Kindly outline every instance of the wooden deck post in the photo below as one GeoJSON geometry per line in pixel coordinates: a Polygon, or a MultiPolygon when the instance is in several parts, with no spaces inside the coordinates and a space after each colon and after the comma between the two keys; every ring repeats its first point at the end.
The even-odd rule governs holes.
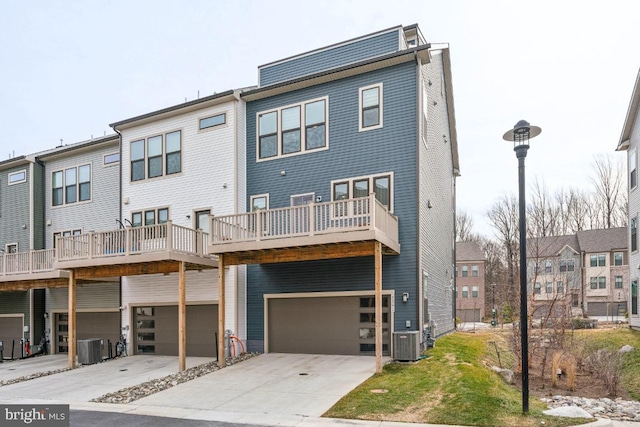
{"type": "Polygon", "coordinates": [[[219,295],[218,312],[218,364],[219,368],[223,368],[226,364],[225,353],[225,276],[224,255],[220,253],[218,260],[218,293],[219,295]]]}
{"type": "Polygon", "coordinates": [[[179,349],[178,353],[179,359],[179,371],[181,372],[186,369],[186,275],[185,262],[181,261],[179,264],[179,276],[178,317],[178,322],[179,334],[178,341],[179,349]]]}
{"type": "Polygon", "coordinates": [[[377,241],[374,243],[375,247],[374,253],[375,259],[375,347],[376,369],[376,373],[382,373],[382,354],[383,350],[382,333],[382,254],[381,243],[377,241]]]}
{"type": "Polygon", "coordinates": [[[71,269],[69,272],[68,295],[68,336],[67,340],[68,346],[68,368],[72,369],[76,367],[76,331],[77,327],[76,320],[76,289],[75,270],[71,269]]]}

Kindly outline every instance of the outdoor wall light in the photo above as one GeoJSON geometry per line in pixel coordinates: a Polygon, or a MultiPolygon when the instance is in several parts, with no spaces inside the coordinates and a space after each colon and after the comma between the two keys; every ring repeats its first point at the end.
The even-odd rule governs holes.
{"type": "Polygon", "coordinates": [[[284,170],[283,169],[280,173],[281,176],[286,176],[286,171],[284,170]]]}
{"type": "Polygon", "coordinates": [[[408,292],[404,292],[402,295],[402,300],[404,303],[408,302],[409,298],[409,294],[408,292]]]}

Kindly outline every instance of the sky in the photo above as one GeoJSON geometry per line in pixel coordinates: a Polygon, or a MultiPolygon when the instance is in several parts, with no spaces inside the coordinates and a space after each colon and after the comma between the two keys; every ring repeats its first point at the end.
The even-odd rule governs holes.
{"type": "Polygon", "coordinates": [[[0,3],[0,83],[0,125],[4,131],[0,143],[0,159],[21,155],[78,142],[113,132],[108,124],[229,89],[256,85],[259,65],[398,25],[418,24],[428,42],[450,44],[461,175],[457,182],[457,205],[472,217],[478,233],[494,237],[486,213],[499,197],[517,193],[517,163],[512,144],[501,138],[521,118],[542,128],[542,134],[532,141],[526,161],[527,184],[543,181],[549,191],[569,187],[587,188],[595,156],[608,155],[624,160],[624,153],[615,153],[640,63],[640,34],[637,29],[640,2],[635,0],[590,1],[399,0],[331,1],[111,0],[41,0],[23,1],[5,0],[0,3]]]}

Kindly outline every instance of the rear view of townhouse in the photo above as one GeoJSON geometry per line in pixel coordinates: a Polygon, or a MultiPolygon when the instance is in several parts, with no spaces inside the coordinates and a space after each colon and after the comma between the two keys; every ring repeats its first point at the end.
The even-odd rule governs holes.
{"type": "Polygon", "coordinates": [[[247,114],[246,140],[247,212],[239,215],[213,217],[211,251],[226,265],[247,264],[247,340],[250,351],[391,356],[393,332],[414,332],[418,343],[425,343],[427,334],[436,336],[453,330],[454,237],[453,232],[455,190],[458,162],[449,54],[447,46],[434,47],[425,42],[417,26],[399,26],[260,66],[258,88],[243,92],[247,114]]]}
{"type": "Polygon", "coordinates": [[[638,158],[640,142],[640,74],[639,70],[634,86],[619,142],[616,151],[626,151],[628,171],[627,175],[628,191],[628,202],[629,228],[628,232],[629,244],[629,278],[631,282],[629,297],[629,305],[628,310],[630,327],[640,330],[640,315],[639,311],[640,297],[638,290],[638,283],[640,279],[640,257],[638,229],[640,221],[640,190],[638,186],[638,169],[640,165],[638,158]]]}
{"type": "MultiPolygon", "coordinates": [[[[455,180],[459,173],[449,47],[427,44],[417,25],[395,27],[260,66],[258,85],[249,89],[233,90],[112,123],[116,135],[83,149],[50,151],[30,167],[47,177],[42,189],[31,192],[31,204],[42,203],[41,229],[41,240],[21,242],[20,225],[2,242],[52,250],[48,283],[42,282],[42,305],[48,319],[54,351],[68,351],[73,367],[76,341],[87,333],[126,338],[128,354],[178,355],[181,371],[187,355],[216,357],[230,352],[229,339],[241,340],[247,351],[360,355],[393,356],[394,333],[409,333],[418,346],[454,329],[454,244],[455,180]],[[77,194],[67,202],[67,191],[77,194]]],[[[15,284],[11,303],[0,306],[23,326],[33,323],[37,334],[46,327],[30,319],[41,298],[15,284]]],[[[20,170],[28,159],[0,163],[1,178],[20,170]]],[[[16,191],[22,181],[14,177],[16,191]]]]}

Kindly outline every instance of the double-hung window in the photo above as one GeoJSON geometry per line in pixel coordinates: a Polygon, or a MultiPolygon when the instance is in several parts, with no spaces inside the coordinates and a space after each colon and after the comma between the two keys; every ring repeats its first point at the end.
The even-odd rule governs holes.
{"type": "Polygon", "coordinates": [[[545,273],[551,273],[552,271],[552,261],[550,260],[546,260],[545,263],[545,273]]]}
{"type": "Polygon", "coordinates": [[[629,170],[630,178],[629,176],[630,189],[634,189],[637,185],[637,156],[636,151],[632,151],[630,154],[629,161],[629,170]]]}
{"type": "Polygon", "coordinates": [[[360,110],[359,115],[359,130],[361,131],[379,128],[383,126],[383,118],[382,97],[383,88],[382,83],[364,87],[359,89],[359,106],[360,110]]]}
{"type": "Polygon", "coordinates": [[[621,276],[615,276],[615,289],[622,289],[623,287],[623,277],[621,276]]]}
{"type": "Polygon", "coordinates": [[[534,288],[534,293],[537,294],[541,294],[541,284],[538,282],[536,282],[534,288]]]}
{"type": "MultiPolygon", "coordinates": [[[[163,207],[165,208],[149,209],[137,212],[132,212],[132,217],[131,222],[133,227],[161,225],[168,222],[169,212],[169,208],[163,207]]],[[[161,230],[159,235],[154,231],[154,227],[145,231],[144,238],[148,239],[158,237],[165,237],[165,230],[161,230]]]]}
{"type": "Polygon", "coordinates": [[[466,265],[462,267],[462,277],[468,277],[468,265],[467,267],[466,265]]]}
{"type": "Polygon", "coordinates": [[[558,294],[560,294],[564,293],[564,285],[562,281],[557,281],[556,284],[556,289],[558,294]]]}
{"type": "Polygon", "coordinates": [[[462,289],[462,298],[468,298],[469,290],[468,291],[468,286],[463,286],[462,289]]]}
{"type": "Polygon", "coordinates": [[[53,247],[55,250],[57,243],[57,238],[63,236],[61,237],[74,236],[81,235],[83,230],[79,229],[75,229],[73,230],[68,230],[56,232],[53,233],[53,247]]]}
{"type": "Polygon", "coordinates": [[[62,170],[52,172],[52,206],[58,206],[80,202],[91,201],[91,165],[87,164],[76,167],[67,168],[62,170]]]}
{"type": "Polygon", "coordinates": [[[477,286],[472,286],[472,296],[473,298],[477,298],[479,294],[479,287],[477,286]]]}
{"type": "MultiPolygon", "coordinates": [[[[336,201],[359,198],[368,196],[372,189],[375,192],[376,198],[381,204],[385,206],[391,211],[393,202],[392,193],[392,173],[387,173],[383,174],[332,181],[332,200],[336,201]]],[[[345,211],[342,215],[347,215],[345,211]]],[[[336,209],[342,209],[337,206],[336,209]]],[[[335,214],[338,215],[337,211],[335,214]]]]}
{"type": "Polygon", "coordinates": [[[632,252],[633,252],[637,251],[638,247],[637,246],[637,217],[632,217],[631,220],[630,228],[631,232],[631,248],[632,252]]]}
{"type": "Polygon", "coordinates": [[[477,265],[473,265],[472,268],[472,277],[478,277],[479,273],[479,267],[477,265]]]}
{"type": "Polygon", "coordinates": [[[590,289],[594,290],[599,289],[606,289],[606,277],[604,276],[600,276],[596,277],[590,277],[590,289]]]}
{"type": "Polygon", "coordinates": [[[130,145],[131,167],[131,181],[138,181],[182,172],[181,171],[182,158],[181,153],[182,149],[181,144],[181,131],[179,130],[160,135],[157,135],[144,139],[132,141],[130,145]]]}
{"type": "Polygon", "coordinates": [[[623,253],[621,252],[618,252],[614,253],[614,265],[617,266],[622,266],[623,264],[623,253]]]}
{"type": "Polygon", "coordinates": [[[599,267],[606,266],[606,258],[605,254],[600,254],[596,255],[591,255],[590,258],[590,267],[599,267]]]}
{"type": "Polygon", "coordinates": [[[327,132],[328,98],[326,97],[286,106],[274,110],[257,113],[257,161],[261,161],[284,156],[289,156],[327,148],[327,132]]]}
{"type": "Polygon", "coordinates": [[[551,282],[546,282],[546,289],[545,289],[547,294],[552,294],[553,292],[553,283],[551,282]]]}

